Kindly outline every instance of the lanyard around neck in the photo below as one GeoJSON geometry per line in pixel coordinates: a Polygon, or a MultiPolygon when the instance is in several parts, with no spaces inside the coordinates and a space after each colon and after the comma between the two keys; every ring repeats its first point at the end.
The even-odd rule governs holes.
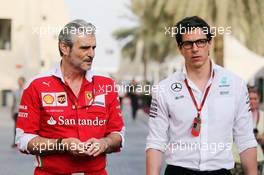
{"type": "MultiPolygon", "coordinates": [[[[195,98],[192,90],[188,83],[187,79],[186,77],[184,81],[186,85],[190,95],[194,104],[198,114],[197,113],[197,117],[200,117],[200,114],[202,110],[204,104],[209,93],[209,91],[211,87],[212,83],[207,87],[201,103],[200,107],[199,107],[195,98]]],[[[214,73],[213,71],[213,76],[211,77],[214,77],[214,73]]]]}

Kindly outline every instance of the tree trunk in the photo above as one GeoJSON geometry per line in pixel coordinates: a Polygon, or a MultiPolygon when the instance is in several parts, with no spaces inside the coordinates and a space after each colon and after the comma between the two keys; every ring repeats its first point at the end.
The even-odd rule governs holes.
{"type": "Polygon", "coordinates": [[[224,40],[223,35],[219,35],[218,33],[214,39],[214,49],[215,63],[219,65],[224,67],[224,40]]]}
{"type": "Polygon", "coordinates": [[[146,54],[147,53],[143,52],[143,73],[144,83],[148,82],[147,81],[147,61],[146,54]]]}

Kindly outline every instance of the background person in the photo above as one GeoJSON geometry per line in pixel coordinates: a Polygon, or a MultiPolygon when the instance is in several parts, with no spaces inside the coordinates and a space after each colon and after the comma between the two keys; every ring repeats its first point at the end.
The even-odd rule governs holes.
{"type": "Polygon", "coordinates": [[[23,77],[19,77],[18,80],[18,89],[13,92],[13,103],[11,109],[11,114],[12,118],[14,121],[14,135],[13,144],[11,145],[14,149],[16,146],[15,142],[16,128],[16,124],[18,115],[19,107],[23,90],[25,83],[25,78],[23,77]]]}

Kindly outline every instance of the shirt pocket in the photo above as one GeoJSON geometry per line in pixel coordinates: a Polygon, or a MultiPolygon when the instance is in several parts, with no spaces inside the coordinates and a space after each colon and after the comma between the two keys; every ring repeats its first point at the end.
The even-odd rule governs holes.
{"type": "Polygon", "coordinates": [[[107,119],[108,117],[107,109],[105,107],[97,106],[90,106],[90,107],[85,109],[85,112],[84,112],[86,116],[88,115],[90,117],[98,117],[107,119]]]}

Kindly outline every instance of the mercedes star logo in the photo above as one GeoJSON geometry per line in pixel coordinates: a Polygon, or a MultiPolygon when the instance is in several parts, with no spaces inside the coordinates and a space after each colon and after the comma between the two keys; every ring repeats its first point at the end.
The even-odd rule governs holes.
{"type": "Polygon", "coordinates": [[[176,92],[177,92],[181,91],[182,87],[183,86],[179,83],[174,83],[171,85],[171,89],[176,92]]]}

